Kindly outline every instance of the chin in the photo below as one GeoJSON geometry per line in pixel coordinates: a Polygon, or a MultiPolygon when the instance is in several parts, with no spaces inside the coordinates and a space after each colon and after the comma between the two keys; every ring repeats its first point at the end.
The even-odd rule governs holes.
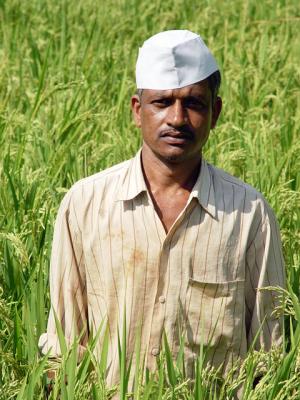
{"type": "Polygon", "coordinates": [[[164,157],[164,160],[170,163],[177,164],[175,163],[179,163],[185,160],[185,157],[184,157],[180,155],[168,155],[164,157]]]}
{"type": "Polygon", "coordinates": [[[172,152],[168,152],[161,154],[158,155],[161,160],[168,163],[173,164],[177,164],[187,160],[192,157],[190,156],[184,152],[180,151],[174,151],[172,152]]]}

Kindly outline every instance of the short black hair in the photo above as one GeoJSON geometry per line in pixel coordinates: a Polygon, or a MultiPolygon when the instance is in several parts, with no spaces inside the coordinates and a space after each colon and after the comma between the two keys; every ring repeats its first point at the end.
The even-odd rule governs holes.
{"type": "Polygon", "coordinates": [[[141,98],[143,90],[144,89],[137,89],[136,93],[139,97],[140,98],[141,98]]]}
{"type": "MultiPolygon", "coordinates": [[[[221,75],[219,70],[217,70],[206,78],[208,80],[208,84],[212,94],[212,103],[213,105],[215,101],[218,94],[221,83],[221,75]]],[[[141,98],[143,90],[144,89],[137,89],[137,95],[141,98]]]]}
{"type": "Polygon", "coordinates": [[[214,103],[218,94],[221,83],[221,75],[219,70],[216,71],[207,77],[208,82],[212,95],[212,99],[213,103],[214,103]]]}

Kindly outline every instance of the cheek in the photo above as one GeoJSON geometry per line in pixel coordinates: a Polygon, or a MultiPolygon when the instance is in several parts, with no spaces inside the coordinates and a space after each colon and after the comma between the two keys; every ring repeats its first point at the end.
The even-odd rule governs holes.
{"type": "Polygon", "coordinates": [[[162,111],[154,112],[148,109],[146,113],[145,111],[141,113],[141,123],[143,127],[147,130],[151,129],[149,128],[151,127],[152,129],[158,127],[163,123],[164,119],[164,112],[162,111]]]}
{"type": "Polygon", "coordinates": [[[202,131],[210,130],[211,120],[211,113],[207,114],[200,114],[194,113],[189,116],[190,123],[194,128],[194,129],[199,131],[204,130],[202,131]]]}

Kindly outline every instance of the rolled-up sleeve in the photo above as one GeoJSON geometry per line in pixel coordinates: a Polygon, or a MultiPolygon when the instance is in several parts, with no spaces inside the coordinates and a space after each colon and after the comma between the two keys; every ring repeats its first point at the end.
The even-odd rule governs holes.
{"type": "Polygon", "coordinates": [[[283,327],[283,317],[274,311],[280,306],[280,298],[278,290],[263,289],[269,287],[285,288],[285,281],[284,264],[279,230],[278,225],[272,210],[266,204],[264,211],[254,237],[248,249],[246,259],[246,324],[248,335],[248,347],[250,347],[254,340],[254,349],[258,350],[263,349],[267,351],[273,346],[278,346],[282,343],[283,327]]]}
{"type": "Polygon", "coordinates": [[[46,354],[49,350],[50,357],[59,357],[61,353],[57,331],[55,318],[55,314],[61,326],[67,345],[71,345],[76,337],[80,338],[78,349],[80,358],[83,354],[88,338],[88,324],[85,270],[81,232],[78,222],[74,205],[72,201],[72,190],[65,196],[60,206],[55,224],[50,267],[50,284],[51,306],[47,327],[47,331],[40,336],[38,345],[42,353],[46,354]]]}

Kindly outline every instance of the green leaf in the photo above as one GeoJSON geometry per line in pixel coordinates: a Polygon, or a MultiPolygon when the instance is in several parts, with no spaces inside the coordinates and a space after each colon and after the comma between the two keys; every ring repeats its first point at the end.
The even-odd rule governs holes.
{"type": "Polygon", "coordinates": [[[175,387],[177,379],[176,378],[176,373],[174,367],[172,355],[170,350],[167,338],[165,332],[163,334],[164,343],[164,347],[166,360],[168,374],[168,378],[170,383],[173,389],[175,387]]]}

